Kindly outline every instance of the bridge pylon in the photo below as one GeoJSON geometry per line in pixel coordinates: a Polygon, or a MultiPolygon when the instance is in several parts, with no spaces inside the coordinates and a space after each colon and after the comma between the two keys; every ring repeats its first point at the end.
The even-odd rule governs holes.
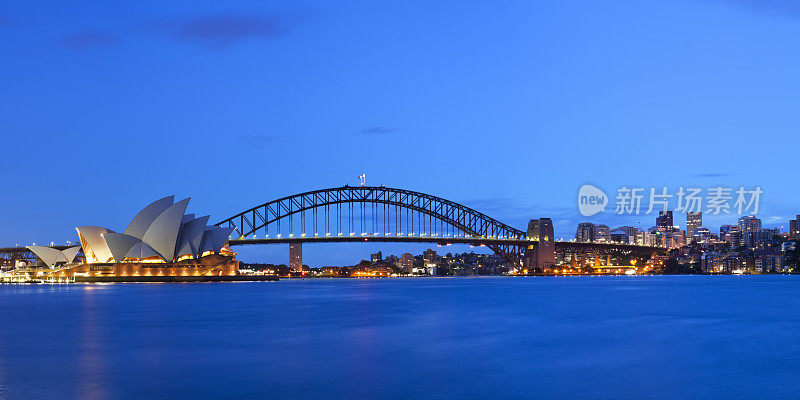
{"type": "Polygon", "coordinates": [[[542,218],[538,219],[530,219],[526,235],[530,239],[536,240],[537,244],[528,246],[525,250],[523,264],[524,268],[529,270],[536,269],[543,271],[549,270],[555,268],[555,254],[554,229],[550,218],[542,218]]]}

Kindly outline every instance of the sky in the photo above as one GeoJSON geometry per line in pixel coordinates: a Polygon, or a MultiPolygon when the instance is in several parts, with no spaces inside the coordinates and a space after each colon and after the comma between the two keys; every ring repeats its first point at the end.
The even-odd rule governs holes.
{"type": "MultiPolygon", "coordinates": [[[[615,216],[613,202],[606,212],[587,218],[578,214],[577,193],[582,184],[593,184],[612,197],[620,187],[761,187],[759,215],[768,226],[783,227],[800,209],[800,187],[796,186],[800,93],[800,5],[792,1],[767,0],[577,1],[513,2],[194,1],[178,2],[8,2],[0,7],[1,71],[0,128],[4,144],[0,164],[4,189],[0,201],[0,246],[76,241],[75,226],[98,225],[121,231],[145,204],[167,195],[193,198],[188,210],[216,222],[268,200],[309,190],[355,183],[364,172],[368,183],[415,190],[459,202],[523,230],[530,218],[552,217],[558,237],[571,238],[579,221],[651,227],[655,215],[615,216]]],[[[420,252],[425,246],[355,244],[306,246],[305,262],[313,266],[354,263],[376,250],[420,252]]],[[[243,261],[287,263],[287,246],[240,248],[243,261]]],[[[739,215],[705,216],[712,232],[739,215]]],[[[473,251],[466,245],[451,251],[473,251]]]]}

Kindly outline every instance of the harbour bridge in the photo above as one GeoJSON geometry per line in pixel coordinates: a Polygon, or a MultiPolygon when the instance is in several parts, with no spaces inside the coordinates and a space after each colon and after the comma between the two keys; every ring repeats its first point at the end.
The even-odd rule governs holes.
{"type": "Polygon", "coordinates": [[[613,243],[585,243],[554,240],[551,224],[548,231],[539,229],[542,220],[531,220],[527,232],[515,228],[464,205],[435,196],[410,190],[380,186],[343,186],[312,191],[283,197],[255,206],[217,223],[216,226],[233,227],[235,232],[229,242],[231,246],[286,243],[398,242],[436,243],[440,245],[465,244],[488,247],[514,268],[541,267],[540,260],[554,259],[554,255],[586,255],[624,256],[644,260],[665,252],[665,248],[613,243]]]}
{"type": "MultiPolygon", "coordinates": [[[[548,218],[532,219],[526,231],[515,228],[464,205],[435,196],[410,190],[380,186],[344,186],[311,191],[279,198],[253,207],[221,221],[215,225],[235,228],[228,242],[231,246],[290,243],[341,243],[348,242],[435,243],[439,245],[462,244],[487,247],[502,258],[513,268],[545,268],[553,266],[556,254],[563,260],[571,256],[584,262],[586,255],[622,257],[643,261],[666,252],[666,248],[615,243],[587,243],[554,240],[552,224],[548,218]]],[[[25,247],[0,248],[0,267],[7,268],[14,265],[16,260],[36,261],[36,256],[25,247]]],[[[61,250],[68,246],[50,246],[61,250]]]]}

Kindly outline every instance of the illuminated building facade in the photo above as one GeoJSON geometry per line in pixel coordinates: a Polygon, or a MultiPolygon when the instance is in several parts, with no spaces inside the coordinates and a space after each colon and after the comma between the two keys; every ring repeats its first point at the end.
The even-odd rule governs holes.
{"type": "Polygon", "coordinates": [[[174,196],[168,196],[152,203],[140,211],[127,226],[123,233],[118,233],[106,228],[95,226],[85,226],[76,228],[86,263],[73,264],[78,247],[70,248],[56,254],[45,248],[31,249],[46,263],[54,265],[64,262],[64,266],[52,272],[49,277],[62,278],[87,277],[91,278],[208,276],[233,275],[238,274],[238,265],[234,254],[227,245],[227,241],[234,228],[207,226],[208,216],[197,217],[193,214],[185,214],[190,198],[174,203],[174,196]]]}
{"type": "Polygon", "coordinates": [[[290,260],[289,263],[289,267],[293,270],[298,272],[303,270],[302,244],[303,243],[290,243],[289,248],[289,256],[290,260]]]}
{"type": "Polygon", "coordinates": [[[610,242],[610,227],[602,224],[595,225],[595,242],[601,243],[605,243],[610,242]]]}
{"type": "Polygon", "coordinates": [[[411,274],[413,271],[414,258],[412,254],[408,253],[401,254],[400,263],[400,267],[403,273],[407,274],[411,274]]]}
{"type": "Polygon", "coordinates": [[[743,216],[738,219],[738,223],[739,229],[743,232],[748,232],[757,231],[762,229],[762,220],[754,216],[743,216]]]}
{"type": "MultiPolygon", "coordinates": [[[[593,223],[585,222],[579,224],[576,231],[575,240],[578,242],[595,242],[595,226],[593,223]]],[[[530,231],[530,225],[529,228],[530,231]]]]}
{"type": "Polygon", "coordinates": [[[659,211],[659,214],[656,220],[656,225],[659,230],[663,231],[667,231],[672,230],[673,226],[673,211],[659,211]]]}
{"type": "Polygon", "coordinates": [[[703,225],[702,212],[686,212],[686,231],[687,243],[690,243],[696,235],[696,230],[703,225]]]}
{"type": "Polygon", "coordinates": [[[800,215],[797,215],[795,219],[789,221],[789,235],[791,239],[796,239],[800,238],[800,215]]]}

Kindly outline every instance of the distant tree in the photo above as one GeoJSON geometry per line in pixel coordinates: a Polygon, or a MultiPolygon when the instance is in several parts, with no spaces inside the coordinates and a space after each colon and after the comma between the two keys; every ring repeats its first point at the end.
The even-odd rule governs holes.
{"type": "Polygon", "coordinates": [[[795,246],[795,248],[791,250],[786,251],[784,256],[784,260],[785,266],[789,269],[794,273],[800,273],[800,246],[795,246]]]}
{"type": "Polygon", "coordinates": [[[679,263],[677,259],[673,258],[668,258],[664,263],[661,271],[665,274],[699,274],[701,271],[701,266],[699,262],[696,263],[684,264],[679,263]]]}
{"type": "Polygon", "coordinates": [[[453,275],[453,269],[445,263],[438,263],[437,266],[437,275],[440,276],[449,276],[453,275]]]}
{"type": "Polygon", "coordinates": [[[664,262],[662,268],[664,274],[680,274],[680,267],[681,267],[676,258],[670,258],[665,261],[664,262]]]}
{"type": "Polygon", "coordinates": [[[702,267],[701,262],[694,262],[689,265],[689,274],[701,274],[702,272],[702,267]]]}

